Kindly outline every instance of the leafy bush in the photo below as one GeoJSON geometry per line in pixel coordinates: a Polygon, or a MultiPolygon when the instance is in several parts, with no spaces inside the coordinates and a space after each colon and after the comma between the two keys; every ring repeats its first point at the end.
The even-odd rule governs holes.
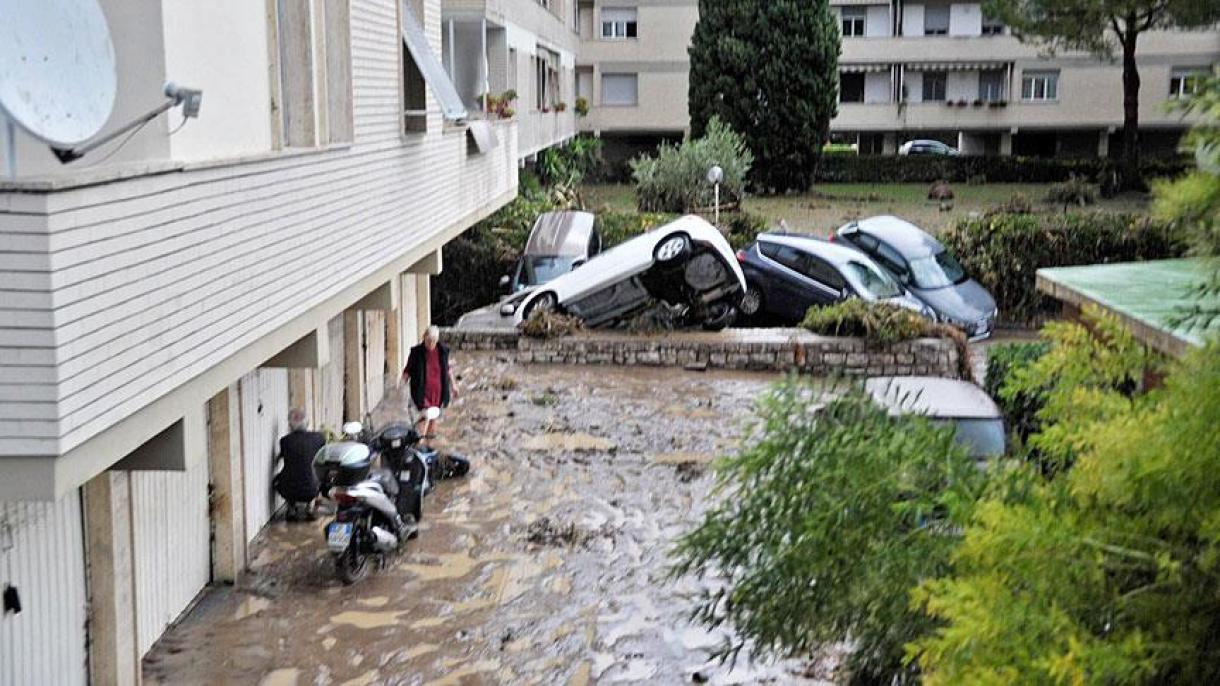
{"type": "Polygon", "coordinates": [[[431,277],[431,309],[434,323],[444,326],[453,325],[462,314],[496,301],[501,294],[498,282],[499,276],[508,272],[512,265],[512,259],[505,256],[494,244],[484,242],[462,235],[444,246],[445,269],[438,275],[431,277]],[[472,273],[491,277],[479,279],[471,278],[472,273]]]}
{"type": "Polygon", "coordinates": [[[904,644],[926,635],[935,624],[908,603],[908,590],[921,580],[950,572],[949,557],[958,540],[945,532],[963,523],[985,477],[953,441],[951,429],[935,427],[922,417],[892,417],[856,391],[820,407],[822,391],[808,382],[791,379],[774,387],[758,404],[756,424],[738,453],[716,468],[721,497],[695,529],[680,539],[675,550],[674,576],[713,577],[691,616],[711,628],[727,622],[735,629],[740,642],[721,648],[720,657],[734,657],[746,641],[752,641],[761,653],[806,656],[824,644],[850,639],[854,649],[847,662],[855,682],[890,683],[910,675],[902,660],[904,644]]]}
{"type": "Polygon", "coordinates": [[[1094,204],[1096,200],[1097,190],[1096,186],[1080,176],[1073,176],[1069,180],[1051,185],[1044,199],[1048,203],[1061,204],[1065,206],[1074,205],[1082,207],[1094,204]]]}
{"type": "MultiPolygon", "coordinates": [[[[1079,159],[1033,158],[1006,156],[974,156],[940,157],[877,155],[843,156],[823,156],[817,168],[814,182],[833,183],[930,183],[940,179],[951,182],[1026,183],[1049,183],[1067,181],[1075,175],[1098,184],[1116,170],[1118,161],[1109,159],[1079,159]]],[[[1140,163],[1146,177],[1177,177],[1189,169],[1189,160],[1177,157],[1144,159],[1140,163]]]]}
{"type": "Polygon", "coordinates": [[[1031,214],[1034,210],[1033,205],[1028,196],[1022,193],[1014,193],[1009,199],[1002,203],[991,211],[989,214],[1031,214]]]}
{"type": "Polygon", "coordinates": [[[1044,472],[1053,473],[1069,467],[1078,455],[1088,450],[1096,438],[1094,425],[1128,409],[1145,372],[1154,363],[1145,349],[1118,320],[1090,305],[1082,311],[1084,322],[1051,322],[1043,328],[1043,336],[1050,344],[1045,353],[1029,363],[1016,368],[999,389],[999,394],[1005,403],[1017,403],[1022,398],[1036,398],[1041,405],[1034,412],[1035,429],[1029,437],[1028,445],[1044,472]]]}
{"type": "Polygon", "coordinates": [[[923,337],[928,329],[928,322],[912,311],[882,303],[866,301],[859,298],[851,298],[832,305],[810,307],[800,326],[814,333],[831,336],[859,337],[873,343],[886,344],[923,337]]]}
{"type": "Polygon", "coordinates": [[[578,96],[574,102],[574,111],[577,116],[582,118],[587,116],[589,112],[589,100],[584,96],[578,96]]]}
{"type": "Polygon", "coordinates": [[[1001,389],[1018,373],[1045,355],[1049,348],[1049,343],[1040,341],[997,344],[990,346],[987,351],[988,356],[984,389],[997,402],[1005,417],[1008,430],[1023,444],[1040,427],[1036,415],[1043,405],[1044,397],[1041,391],[1014,389],[1011,394],[1002,394],[1001,389]]]}
{"type": "Polygon", "coordinates": [[[706,179],[709,168],[719,164],[724,173],[720,191],[722,204],[739,203],[744,195],[746,177],[753,163],[753,156],[746,146],[742,137],[717,118],[713,118],[702,138],[684,140],[679,147],[664,142],[659,146],[656,157],[640,157],[631,162],[632,174],[636,187],[637,204],[641,212],[660,212],[687,213],[697,209],[711,207],[714,203],[713,187],[706,179]]]}
{"type": "Polygon", "coordinates": [[[589,136],[578,136],[570,141],[566,146],[556,146],[548,148],[539,153],[537,167],[540,181],[547,186],[562,186],[575,189],[586,177],[598,174],[604,162],[603,157],[604,142],[600,138],[589,136]]]}
{"type": "Polygon", "coordinates": [[[1056,311],[1055,300],[1037,293],[1035,286],[1035,273],[1038,268],[1180,257],[1186,249],[1182,237],[1172,224],[1152,220],[1144,216],[1106,213],[1070,213],[1047,215],[996,214],[959,221],[939,238],[955,254],[969,273],[991,292],[997,302],[1001,317],[1007,321],[1025,323],[1056,311]]]}
{"type": "Polygon", "coordinates": [[[1190,356],[1168,376],[1164,390],[1144,395],[1116,414],[1091,426],[1094,437],[1069,473],[1048,481],[1031,474],[1022,486],[981,502],[953,560],[953,573],[921,585],[915,599],[944,626],[913,642],[908,655],[919,662],[927,685],[969,683],[1092,684],[1220,684],[1220,529],[1220,346],[1214,343],[1190,356]]]}
{"type": "Polygon", "coordinates": [[[608,249],[634,237],[664,224],[673,219],[673,215],[656,213],[631,213],[625,212],[603,211],[597,215],[596,224],[601,236],[604,248],[608,249]]]}
{"type": "Polygon", "coordinates": [[[739,250],[755,240],[758,234],[769,230],[769,220],[763,216],[746,212],[745,210],[721,216],[723,227],[727,228],[727,238],[733,250],[739,250]]]}

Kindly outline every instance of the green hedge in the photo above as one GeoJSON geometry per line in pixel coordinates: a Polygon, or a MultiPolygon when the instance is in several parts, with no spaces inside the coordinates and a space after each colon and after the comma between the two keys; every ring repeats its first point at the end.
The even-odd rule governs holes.
{"type": "Polygon", "coordinates": [[[987,365],[984,389],[997,403],[1005,416],[1008,430],[1023,444],[1031,434],[1040,429],[1036,414],[1045,402],[1041,394],[1020,392],[1008,394],[1000,393],[1011,376],[1018,370],[1026,367],[1045,355],[1050,345],[1044,341],[1032,341],[991,345],[987,350],[987,365]]]}
{"type": "MultiPolygon", "coordinates": [[[[1033,158],[1006,156],[976,156],[942,157],[879,155],[858,156],[822,156],[815,175],[815,183],[929,183],[939,180],[954,182],[1019,183],[1047,183],[1062,182],[1074,177],[1082,177],[1105,185],[1117,168],[1117,159],[1079,159],[1033,158]]],[[[1188,158],[1151,158],[1140,162],[1144,175],[1150,178],[1178,176],[1192,167],[1188,158]]]]}
{"type": "Polygon", "coordinates": [[[1001,319],[1008,322],[1028,323],[1056,311],[1056,302],[1035,290],[1035,273],[1038,268],[1170,258],[1183,255],[1186,247],[1183,237],[1175,226],[1137,215],[1093,212],[1060,214],[997,214],[959,221],[939,238],[958,257],[968,272],[993,294],[998,304],[1001,319]]]}

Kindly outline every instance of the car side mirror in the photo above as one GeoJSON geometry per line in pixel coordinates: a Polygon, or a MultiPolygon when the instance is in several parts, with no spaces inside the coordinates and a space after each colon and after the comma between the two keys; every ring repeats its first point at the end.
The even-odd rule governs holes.
{"type": "Polygon", "coordinates": [[[511,279],[509,275],[504,275],[500,277],[498,284],[502,288],[506,288],[510,285],[511,279]]]}

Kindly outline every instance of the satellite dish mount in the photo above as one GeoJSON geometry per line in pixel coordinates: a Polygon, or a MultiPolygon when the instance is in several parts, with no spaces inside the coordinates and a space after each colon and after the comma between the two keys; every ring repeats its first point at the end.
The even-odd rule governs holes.
{"type": "Polygon", "coordinates": [[[171,81],[165,84],[164,91],[167,101],[148,112],[106,135],[75,147],[66,147],[50,146],[52,151],[62,164],[66,164],[76,160],[95,149],[112,141],[120,136],[145,125],[163,113],[181,104],[183,118],[197,118],[201,107],[202,91],[181,87],[171,81]]]}

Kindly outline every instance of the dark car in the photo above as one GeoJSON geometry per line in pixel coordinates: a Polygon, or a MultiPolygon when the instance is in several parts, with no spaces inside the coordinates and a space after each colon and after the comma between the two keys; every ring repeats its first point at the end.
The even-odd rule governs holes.
{"type": "Polygon", "coordinates": [[[872,258],[936,314],[936,319],[960,327],[973,341],[990,336],[998,313],[994,299],[982,286],[968,276],[958,261],[934,237],[908,222],[892,216],[878,216],[852,222],[840,228],[832,238],[837,242],[855,247],[872,258]]]}
{"type": "Polygon", "coordinates": [[[548,282],[568,272],[586,262],[601,251],[601,238],[595,227],[595,217],[592,213],[579,211],[555,211],[541,214],[535,222],[523,253],[512,274],[501,278],[500,285],[512,293],[548,282]]]}
{"type": "Polygon", "coordinates": [[[741,313],[755,318],[774,319],[786,324],[799,323],[811,306],[831,304],[852,297],[873,301],[882,301],[929,315],[920,303],[906,293],[902,286],[864,254],[847,246],[840,246],[812,236],[780,233],[758,234],[756,241],[736,254],[746,278],[747,290],[740,306],[741,313]]]}

